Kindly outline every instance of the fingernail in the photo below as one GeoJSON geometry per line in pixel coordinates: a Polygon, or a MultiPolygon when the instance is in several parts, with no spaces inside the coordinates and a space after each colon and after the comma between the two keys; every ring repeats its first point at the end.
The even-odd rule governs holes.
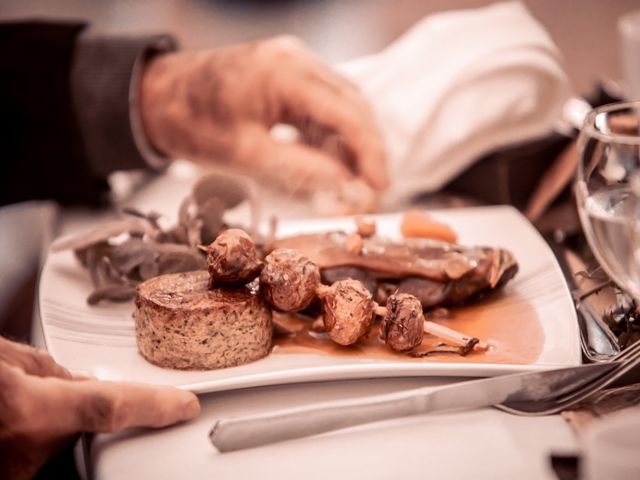
{"type": "Polygon", "coordinates": [[[188,401],[183,410],[182,420],[187,420],[191,419],[195,417],[199,414],[200,410],[200,405],[197,396],[193,395],[193,397],[188,401]]]}

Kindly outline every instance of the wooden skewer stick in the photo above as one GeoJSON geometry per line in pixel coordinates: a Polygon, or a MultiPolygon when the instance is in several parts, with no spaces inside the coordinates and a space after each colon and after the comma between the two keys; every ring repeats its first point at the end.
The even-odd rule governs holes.
{"type": "MultiPolygon", "coordinates": [[[[424,332],[430,334],[447,341],[457,346],[466,347],[474,340],[474,338],[457,331],[434,322],[424,320],[424,332]]],[[[487,343],[482,341],[478,341],[473,348],[478,351],[487,351],[491,346],[487,343]]],[[[385,316],[387,312],[387,307],[376,304],[374,307],[375,314],[381,316],[385,316]]]]}
{"type": "MultiPolygon", "coordinates": [[[[448,341],[456,345],[463,346],[463,347],[469,344],[474,338],[462,333],[431,321],[424,321],[424,331],[437,337],[448,341]]],[[[486,351],[491,347],[484,341],[480,341],[474,345],[474,350],[486,351]]]]}

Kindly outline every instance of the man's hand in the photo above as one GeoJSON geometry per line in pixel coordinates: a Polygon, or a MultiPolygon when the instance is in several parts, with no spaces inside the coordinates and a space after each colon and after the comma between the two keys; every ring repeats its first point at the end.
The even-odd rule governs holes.
{"type": "Polygon", "coordinates": [[[12,342],[0,337],[0,478],[31,478],[48,459],[59,451],[80,432],[115,432],[131,427],[162,427],[193,418],[199,413],[199,405],[197,397],[191,393],[168,387],[157,387],[128,383],[105,382],[75,377],[59,365],[46,353],[25,345],[12,342]]]}
{"type": "Polygon", "coordinates": [[[144,128],[152,144],[163,153],[176,158],[185,158],[198,162],[221,161],[236,169],[272,183],[288,191],[338,191],[345,181],[359,177],[376,190],[388,187],[384,148],[370,107],[356,87],[321,63],[294,37],[288,36],[201,52],[166,54],[153,59],[145,69],[141,89],[141,115],[144,128]],[[273,140],[269,130],[279,122],[296,127],[302,137],[296,143],[284,143],[273,140]]]}

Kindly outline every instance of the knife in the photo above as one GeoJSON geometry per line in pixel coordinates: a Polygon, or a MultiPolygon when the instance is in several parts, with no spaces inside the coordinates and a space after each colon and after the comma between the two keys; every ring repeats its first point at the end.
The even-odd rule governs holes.
{"type": "Polygon", "coordinates": [[[615,363],[601,363],[558,369],[508,375],[484,379],[467,381],[444,387],[429,387],[365,398],[323,403],[246,416],[223,418],[216,422],[209,434],[212,444],[221,452],[229,452],[327,432],[372,422],[442,411],[469,409],[494,405],[549,400],[571,391],[600,377],[616,367],[615,363]]]}

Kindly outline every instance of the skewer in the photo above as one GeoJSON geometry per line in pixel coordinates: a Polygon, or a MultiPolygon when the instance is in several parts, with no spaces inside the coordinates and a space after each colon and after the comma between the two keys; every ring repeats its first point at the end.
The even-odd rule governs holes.
{"type": "MultiPolygon", "coordinates": [[[[476,337],[471,337],[448,327],[436,323],[431,321],[424,321],[424,331],[437,337],[448,341],[456,345],[465,346],[476,337]]],[[[475,351],[485,351],[489,349],[490,345],[483,341],[479,340],[473,347],[475,351]]]]}
{"type": "Polygon", "coordinates": [[[381,327],[381,334],[386,343],[395,350],[406,351],[417,347],[422,342],[422,333],[428,333],[460,347],[472,348],[477,351],[485,351],[489,349],[488,344],[474,337],[469,336],[448,327],[424,319],[420,302],[414,296],[407,294],[395,294],[390,296],[386,306],[375,305],[374,309],[375,313],[384,318],[381,327]]]}
{"type": "Polygon", "coordinates": [[[485,342],[434,322],[425,320],[420,302],[415,296],[407,294],[392,294],[387,301],[387,306],[381,306],[374,302],[371,294],[359,281],[351,279],[341,280],[329,286],[320,283],[319,270],[315,264],[295,251],[284,249],[275,249],[266,259],[260,277],[261,291],[267,302],[280,311],[287,312],[299,311],[309,306],[315,297],[320,298],[326,332],[333,341],[341,345],[350,345],[356,342],[367,333],[373,322],[374,315],[380,315],[383,319],[381,326],[381,337],[389,347],[396,351],[407,352],[419,346],[425,333],[431,334],[452,344],[469,350],[486,351],[490,346],[485,342]]]}

